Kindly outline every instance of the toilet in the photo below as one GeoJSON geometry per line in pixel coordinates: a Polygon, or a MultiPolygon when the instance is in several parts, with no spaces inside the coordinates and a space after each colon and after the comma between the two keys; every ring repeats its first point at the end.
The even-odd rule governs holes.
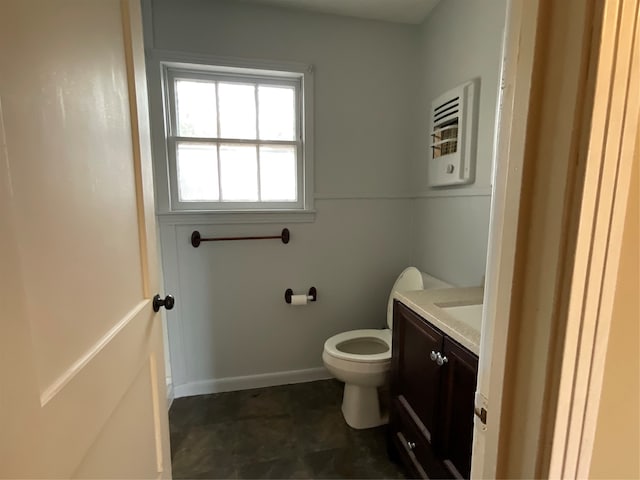
{"type": "Polygon", "coordinates": [[[401,291],[443,288],[452,287],[447,283],[423,273],[414,267],[408,267],[398,277],[390,293],[387,309],[387,329],[365,329],[342,332],[327,339],[324,345],[323,358],[324,365],[335,378],[345,383],[342,406],[342,413],[348,425],[356,429],[372,428],[387,423],[386,415],[382,414],[379,403],[378,388],[385,384],[390,370],[392,345],[393,299],[394,292],[401,291]]]}

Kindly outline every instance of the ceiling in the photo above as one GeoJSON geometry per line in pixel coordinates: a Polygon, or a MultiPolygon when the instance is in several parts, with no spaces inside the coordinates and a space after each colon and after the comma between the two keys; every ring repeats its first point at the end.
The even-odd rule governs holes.
{"type": "Polygon", "coordinates": [[[256,3],[304,10],[316,12],[387,21],[411,24],[420,24],[428,14],[440,0],[246,0],[256,3]]]}

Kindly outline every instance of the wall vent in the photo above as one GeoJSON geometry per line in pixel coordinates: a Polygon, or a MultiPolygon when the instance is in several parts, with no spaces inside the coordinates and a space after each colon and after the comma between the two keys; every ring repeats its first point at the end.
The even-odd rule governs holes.
{"type": "Polygon", "coordinates": [[[435,99],[432,103],[431,113],[430,146],[429,166],[428,170],[429,180],[429,185],[435,187],[472,183],[474,179],[474,173],[476,143],[475,139],[477,112],[477,81],[470,81],[449,91],[435,99]]]}

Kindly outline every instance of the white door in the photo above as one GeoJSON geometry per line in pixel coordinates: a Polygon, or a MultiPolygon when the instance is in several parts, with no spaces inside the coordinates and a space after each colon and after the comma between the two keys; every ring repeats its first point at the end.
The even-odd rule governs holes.
{"type": "Polygon", "coordinates": [[[0,0],[0,477],[79,477],[146,478],[171,477],[160,315],[153,312],[151,299],[159,289],[143,50],[139,1],[133,0],[0,0]]]}

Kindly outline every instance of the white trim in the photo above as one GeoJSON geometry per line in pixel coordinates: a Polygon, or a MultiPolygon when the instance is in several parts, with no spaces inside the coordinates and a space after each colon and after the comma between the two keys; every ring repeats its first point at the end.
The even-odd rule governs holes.
{"type": "Polygon", "coordinates": [[[158,223],[165,225],[225,225],[248,224],[277,224],[300,223],[311,223],[315,221],[315,211],[301,212],[266,212],[176,212],[157,214],[158,223]]]}
{"type": "Polygon", "coordinates": [[[261,69],[271,71],[294,72],[303,73],[313,73],[313,66],[305,63],[284,61],[268,60],[253,58],[244,58],[227,56],[211,55],[179,51],[158,49],[152,49],[147,52],[148,58],[156,63],[164,62],[209,65],[216,65],[239,69],[246,68],[248,64],[253,69],[261,69]]]}
{"type": "Polygon", "coordinates": [[[213,64],[204,66],[197,64],[186,65],[162,61],[163,86],[165,93],[165,135],[170,178],[170,198],[172,211],[193,210],[210,211],[214,212],[229,210],[233,211],[246,209],[258,211],[276,209],[306,209],[304,166],[306,146],[306,133],[302,130],[303,118],[307,113],[302,97],[304,86],[304,74],[296,72],[286,73],[245,68],[239,69],[213,64]],[[181,144],[205,144],[217,150],[218,199],[207,201],[189,201],[180,199],[180,191],[177,148],[181,144]],[[178,130],[176,80],[200,80],[215,86],[216,98],[217,131],[209,137],[199,137],[181,136],[178,130]],[[295,169],[296,199],[292,201],[266,201],[261,199],[260,156],[260,148],[273,145],[287,146],[295,151],[295,169]],[[287,141],[268,141],[261,139],[259,130],[260,108],[258,100],[258,88],[263,85],[273,85],[290,89],[294,93],[295,137],[287,141]],[[239,83],[253,88],[255,97],[255,137],[238,139],[221,136],[219,86],[221,82],[239,83]],[[219,187],[224,183],[222,175],[220,153],[225,144],[249,147],[255,152],[257,198],[252,201],[223,201],[223,189],[219,187]]]}
{"type": "Polygon", "coordinates": [[[478,197],[491,196],[493,190],[490,187],[486,188],[471,188],[459,189],[435,190],[422,192],[415,194],[369,194],[371,193],[355,194],[327,193],[319,193],[315,195],[315,199],[317,200],[413,200],[426,198],[469,197],[478,197]]]}
{"type": "Polygon", "coordinates": [[[503,45],[500,90],[498,99],[492,180],[494,190],[491,201],[489,236],[478,373],[475,401],[477,408],[485,408],[488,412],[486,426],[474,417],[474,433],[471,478],[496,478],[502,410],[503,384],[507,350],[515,260],[522,181],[522,170],[526,133],[526,119],[528,115],[536,32],[538,3],[525,0],[513,0],[508,2],[503,45]]]}
{"type": "Polygon", "coordinates": [[[491,186],[486,188],[468,188],[457,190],[458,189],[436,190],[432,190],[419,193],[413,197],[417,199],[426,198],[458,197],[477,197],[492,196],[492,190],[491,186]]]}
{"type": "MultiPolygon", "coordinates": [[[[157,214],[158,223],[165,225],[225,225],[248,224],[277,224],[300,223],[314,223],[317,210],[310,211],[282,211],[244,212],[240,211],[220,212],[181,211],[160,213],[157,214]]],[[[441,192],[426,193],[419,196],[403,194],[376,195],[372,194],[320,194],[315,196],[316,202],[348,201],[396,201],[417,200],[435,198],[487,197],[492,195],[490,189],[478,190],[473,189],[457,192],[441,192]]]]}
{"type": "MultiPolygon", "coordinates": [[[[313,192],[314,180],[314,82],[312,65],[294,62],[219,56],[153,49],[148,49],[146,53],[150,112],[153,146],[154,169],[156,192],[156,213],[167,214],[183,211],[176,201],[172,209],[171,192],[176,190],[175,175],[169,175],[172,165],[167,144],[165,130],[170,127],[166,119],[165,110],[168,105],[168,94],[163,86],[164,68],[168,65],[172,68],[192,68],[196,66],[215,66],[217,70],[224,69],[235,72],[252,70],[254,73],[261,70],[275,76],[282,71],[283,81],[295,74],[300,78],[299,105],[302,115],[299,131],[303,138],[304,150],[304,157],[302,161],[302,171],[298,170],[298,182],[302,181],[301,190],[303,207],[302,212],[314,212],[314,198],[313,192]]],[[[258,201],[251,213],[262,216],[262,209],[269,209],[258,201]]],[[[215,214],[227,215],[227,212],[211,211],[215,214]]]]}
{"type": "Polygon", "coordinates": [[[331,200],[405,200],[414,199],[415,197],[409,194],[373,194],[365,193],[361,194],[331,193],[321,193],[315,195],[316,201],[331,200]]]}
{"type": "Polygon", "coordinates": [[[188,383],[175,386],[175,398],[179,398],[198,395],[241,390],[315,381],[329,379],[333,376],[323,367],[316,368],[252,375],[236,377],[228,377],[188,383]]]}
{"type": "MultiPolygon", "coordinates": [[[[184,340],[184,333],[188,328],[184,321],[185,311],[190,306],[178,300],[173,310],[166,310],[164,315],[170,364],[171,382],[176,378],[185,378],[186,373],[189,369],[189,358],[185,353],[187,349],[184,340]]],[[[161,259],[163,272],[172,272],[172,275],[164,275],[163,280],[164,291],[173,293],[176,299],[183,298],[180,281],[180,261],[178,251],[177,228],[163,226],[157,221],[162,252],[161,259]]]]}

